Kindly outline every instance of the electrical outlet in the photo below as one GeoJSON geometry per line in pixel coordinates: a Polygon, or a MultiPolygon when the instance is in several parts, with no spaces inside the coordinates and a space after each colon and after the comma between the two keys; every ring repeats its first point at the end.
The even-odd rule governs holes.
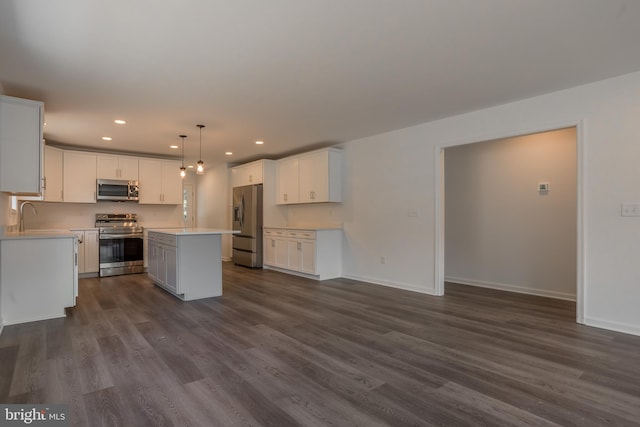
{"type": "Polygon", "coordinates": [[[626,217],[640,217],[640,204],[636,203],[623,203],[621,206],[621,216],[626,217]]]}
{"type": "Polygon", "coordinates": [[[410,217],[417,217],[418,215],[418,209],[416,208],[409,208],[407,212],[407,216],[410,217]]]}

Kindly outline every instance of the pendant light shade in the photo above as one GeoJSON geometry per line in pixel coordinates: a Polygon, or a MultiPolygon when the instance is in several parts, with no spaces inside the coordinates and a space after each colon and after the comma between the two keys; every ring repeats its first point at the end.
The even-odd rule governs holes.
{"type": "Polygon", "coordinates": [[[186,137],[186,135],[179,135],[179,136],[182,140],[182,161],[180,169],[180,176],[183,180],[185,178],[186,174],[186,169],[184,165],[184,140],[186,137]]]}
{"type": "Polygon", "coordinates": [[[197,162],[197,167],[196,172],[199,176],[200,175],[204,174],[204,163],[202,159],[202,129],[206,126],[199,124],[196,126],[199,128],[200,136],[200,156],[198,161],[197,162]]]}

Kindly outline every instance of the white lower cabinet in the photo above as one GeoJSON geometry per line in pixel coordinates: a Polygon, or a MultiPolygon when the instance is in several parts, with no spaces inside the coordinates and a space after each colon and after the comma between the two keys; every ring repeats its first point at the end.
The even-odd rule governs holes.
{"type": "Polygon", "coordinates": [[[38,238],[6,239],[0,240],[0,306],[4,326],[61,317],[65,316],[65,307],[75,306],[77,291],[76,239],[70,235],[59,238],[38,238]]]}
{"type": "Polygon", "coordinates": [[[220,234],[194,235],[176,235],[168,232],[148,231],[148,276],[156,284],[182,300],[190,300],[213,297],[222,295],[221,250],[221,241],[220,234]]]}
{"type": "Polygon", "coordinates": [[[264,265],[268,268],[280,269],[296,274],[300,274],[322,280],[341,277],[342,271],[341,265],[342,231],[338,229],[322,229],[310,230],[275,228],[264,228],[264,265]]]}
{"type": "Polygon", "coordinates": [[[87,276],[96,276],[99,272],[99,234],[97,229],[71,229],[76,234],[78,241],[78,274],[87,276]]]}

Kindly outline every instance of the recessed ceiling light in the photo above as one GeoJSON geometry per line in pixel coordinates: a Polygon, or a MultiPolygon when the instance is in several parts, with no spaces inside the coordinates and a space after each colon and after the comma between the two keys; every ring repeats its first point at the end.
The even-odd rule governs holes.
{"type": "Polygon", "coordinates": [[[192,169],[193,168],[195,167],[192,165],[188,165],[187,167],[192,169]]]}
{"type": "Polygon", "coordinates": [[[256,141],[255,144],[259,145],[263,145],[264,143],[264,141],[256,141]]]}
{"type": "Polygon", "coordinates": [[[226,153],[224,154],[229,156],[234,154],[231,152],[224,152],[226,153]]]}
{"type": "Polygon", "coordinates": [[[102,136],[102,140],[106,141],[110,141],[113,139],[110,137],[105,137],[107,136],[103,137],[102,136]]]}
{"type": "Polygon", "coordinates": [[[171,150],[172,149],[176,149],[180,147],[177,145],[170,145],[171,150]]]}
{"type": "Polygon", "coordinates": [[[113,123],[120,124],[126,124],[126,121],[121,119],[117,119],[113,121],[115,122],[113,123]]]}

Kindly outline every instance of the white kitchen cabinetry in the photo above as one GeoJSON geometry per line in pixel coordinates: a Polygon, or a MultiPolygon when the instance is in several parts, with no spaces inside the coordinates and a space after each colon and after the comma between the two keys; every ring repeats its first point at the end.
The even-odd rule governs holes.
{"type": "Polygon", "coordinates": [[[97,179],[117,179],[131,181],[137,181],[139,178],[139,169],[138,158],[127,156],[105,155],[99,154],[97,157],[97,179]]]}
{"type": "Polygon", "coordinates": [[[257,184],[262,184],[264,181],[264,166],[265,160],[260,160],[234,167],[231,170],[231,187],[236,187],[257,184]]]}
{"type": "Polygon", "coordinates": [[[140,185],[139,196],[139,204],[182,204],[182,180],[179,175],[180,167],[181,163],[177,161],[152,159],[139,159],[139,181],[140,185]]]}
{"type": "Polygon", "coordinates": [[[63,150],[49,146],[45,146],[44,151],[44,169],[43,192],[43,200],[53,202],[63,202],[63,150]]]}
{"type": "Polygon", "coordinates": [[[342,202],[342,154],[341,150],[329,148],[299,155],[299,203],[342,202]]]}
{"type": "Polygon", "coordinates": [[[63,159],[64,163],[63,174],[63,198],[64,202],[88,203],[96,203],[96,188],[97,158],[96,154],[90,153],[71,151],[64,151],[63,159]]]}
{"type": "Polygon", "coordinates": [[[77,294],[76,239],[71,233],[63,237],[53,237],[5,238],[0,241],[0,308],[4,325],[8,325],[42,320],[66,316],[64,308],[74,306],[77,294]]]}
{"type": "Polygon", "coordinates": [[[266,267],[321,280],[341,277],[342,271],[341,263],[342,239],[342,229],[304,229],[264,228],[265,257],[263,262],[266,267]]]}
{"type": "Polygon", "coordinates": [[[342,151],[334,148],[327,148],[279,160],[277,164],[277,204],[317,203],[324,202],[342,202],[342,151]]]}
{"type": "Polygon", "coordinates": [[[148,276],[155,283],[182,300],[189,300],[219,296],[222,295],[221,256],[221,237],[220,233],[210,234],[194,234],[195,232],[184,232],[179,230],[174,232],[170,230],[163,232],[157,230],[148,232],[148,276]]]}
{"type": "Polygon", "coordinates": [[[264,258],[263,263],[269,265],[282,268],[288,268],[287,239],[286,229],[264,229],[264,237],[263,241],[264,247],[264,258]]]}
{"type": "Polygon", "coordinates": [[[71,229],[76,234],[78,241],[78,273],[85,277],[96,276],[99,271],[99,234],[97,229],[71,229]]]}
{"type": "Polygon", "coordinates": [[[0,191],[25,194],[41,194],[42,188],[43,150],[43,136],[42,129],[44,104],[41,102],[0,95],[0,191]]]}
{"type": "Polygon", "coordinates": [[[277,193],[276,204],[293,204],[299,202],[299,178],[298,174],[299,166],[299,162],[298,157],[291,157],[279,160],[276,162],[276,191],[277,193]]]}

